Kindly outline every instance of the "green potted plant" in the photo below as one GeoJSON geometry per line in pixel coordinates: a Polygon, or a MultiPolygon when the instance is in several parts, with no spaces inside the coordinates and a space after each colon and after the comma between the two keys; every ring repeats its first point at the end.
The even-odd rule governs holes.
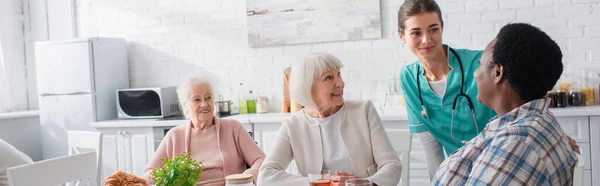
{"type": "Polygon", "coordinates": [[[152,182],[158,186],[194,186],[202,174],[203,167],[202,163],[190,158],[190,155],[186,153],[183,153],[179,155],[167,160],[163,158],[160,160],[164,162],[162,167],[157,167],[152,170],[152,182]]]}

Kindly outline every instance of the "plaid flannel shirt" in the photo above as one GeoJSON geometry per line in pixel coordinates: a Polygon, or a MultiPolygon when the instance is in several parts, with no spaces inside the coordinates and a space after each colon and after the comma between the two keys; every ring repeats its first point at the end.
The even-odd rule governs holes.
{"type": "Polygon", "coordinates": [[[442,163],[432,181],[432,185],[568,185],[572,185],[573,172],[577,159],[576,154],[571,148],[568,142],[567,136],[559,125],[555,117],[548,109],[550,99],[537,99],[523,105],[502,116],[492,118],[484,130],[475,138],[454,153],[442,163]]]}

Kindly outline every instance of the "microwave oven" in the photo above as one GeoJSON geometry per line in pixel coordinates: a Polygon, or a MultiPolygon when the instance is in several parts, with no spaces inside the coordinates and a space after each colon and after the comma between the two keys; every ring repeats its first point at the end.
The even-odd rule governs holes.
{"type": "Polygon", "coordinates": [[[176,87],[157,87],[153,88],[145,88],[123,89],[116,90],[118,117],[119,119],[136,118],[162,118],[172,116],[181,113],[177,98],[176,87]]]}

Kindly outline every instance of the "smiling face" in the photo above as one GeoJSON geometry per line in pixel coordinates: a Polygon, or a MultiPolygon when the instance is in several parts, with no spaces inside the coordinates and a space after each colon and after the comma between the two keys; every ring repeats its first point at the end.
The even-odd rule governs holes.
{"type": "Polygon", "coordinates": [[[211,90],[209,85],[204,83],[194,84],[190,87],[187,107],[187,111],[193,121],[208,121],[212,119],[214,115],[214,105],[213,94],[211,90]]]}
{"type": "Polygon", "coordinates": [[[317,77],[312,86],[312,91],[311,93],[315,103],[319,108],[327,108],[342,105],[344,101],[343,96],[343,92],[345,84],[342,79],[339,69],[328,69],[323,73],[317,77]]]}
{"type": "Polygon", "coordinates": [[[400,39],[405,43],[407,48],[415,55],[421,60],[430,60],[443,53],[442,40],[442,24],[440,19],[438,13],[434,12],[427,12],[410,16],[404,23],[405,27],[404,32],[399,34],[400,39]]]}

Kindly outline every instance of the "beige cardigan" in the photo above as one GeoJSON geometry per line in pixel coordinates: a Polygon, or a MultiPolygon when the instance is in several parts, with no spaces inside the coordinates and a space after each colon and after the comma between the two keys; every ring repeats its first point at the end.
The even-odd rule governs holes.
{"type": "MultiPolygon", "coordinates": [[[[340,132],[355,172],[358,177],[367,177],[380,186],[393,186],[398,184],[401,176],[401,163],[390,142],[372,102],[368,101],[345,101],[346,113],[340,127],[340,132]]],[[[307,120],[302,111],[293,114],[284,121],[278,132],[275,143],[259,170],[258,185],[263,186],[277,185],[294,186],[305,186],[309,183],[307,176],[309,172],[317,172],[322,169],[323,161],[322,145],[319,126],[312,124],[307,120]],[[293,159],[295,160],[302,177],[289,174],[284,171],[293,159]]]]}

